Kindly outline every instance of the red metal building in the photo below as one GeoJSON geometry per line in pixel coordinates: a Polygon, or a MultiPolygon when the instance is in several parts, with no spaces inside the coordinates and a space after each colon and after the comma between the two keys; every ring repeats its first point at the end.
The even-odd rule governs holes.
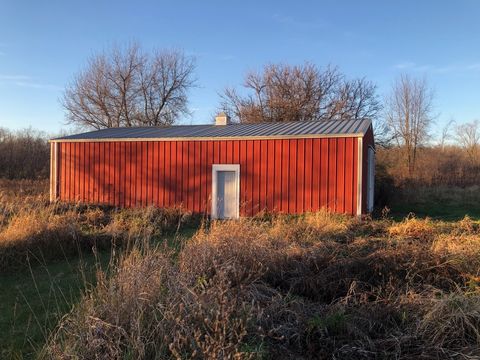
{"type": "Polygon", "coordinates": [[[336,212],[357,215],[368,213],[373,208],[374,142],[371,120],[245,124],[227,124],[226,116],[219,116],[215,125],[176,126],[161,128],[113,128],[59,138],[51,140],[51,200],[111,205],[121,207],[148,206],[152,205],[162,207],[182,206],[193,212],[205,212],[216,218],[234,218],[240,216],[251,216],[263,210],[287,213],[299,213],[317,210],[324,207],[336,212]]]}

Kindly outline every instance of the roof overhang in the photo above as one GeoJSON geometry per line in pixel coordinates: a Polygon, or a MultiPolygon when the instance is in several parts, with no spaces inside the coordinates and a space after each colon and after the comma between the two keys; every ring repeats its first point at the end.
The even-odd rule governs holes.
{"type": "Polygon", "coordinates": [[[354,134],[314,134],[292,135],[255,136],[218,137],[169,137],[147,138],[88,138],[80,139],[82,138],[68,139],[52,139],[48,141],[51,143],[82,142],[146,142],[169,141],[209,141],[242,140],[273,140],[304,139],[327,138],[352,138],[363,137],[365,133],[356,133],[354,134]]]}

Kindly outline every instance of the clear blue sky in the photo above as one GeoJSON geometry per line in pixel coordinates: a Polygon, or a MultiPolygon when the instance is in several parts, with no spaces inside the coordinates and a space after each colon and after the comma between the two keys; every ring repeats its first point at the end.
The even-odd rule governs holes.
{"type": "Polygon", "coordinates": [[[451,117],[462,123],[480,117],[480,1],[284,1],[92,1],[88,0],[76,1],[55,0],[45,1],[0,0],[0,126],[17,129],[31,126],[52,133],[64,128],[64,114],[59,102],[64,86],[83,65],[90,55],[116,43],[120,44],[135,40],[147,48],[177,47],[197,57],[197,76],[200,87],[191,92],[190,106],[194,113],[193,117],[184,119],[183,123],[209,123],[219,100],[217,94],[227,85],[239,85],[246,71],[256,69],[269,62],[302,63],[305,59],[320,65],[335,64],[350,77],[364,76],[378,84],[380,94],[387,92],[395,76],[402,72],[427,77],[436,92],[436,110],[440,115],[437,121],[438,127],[451,117]]]}

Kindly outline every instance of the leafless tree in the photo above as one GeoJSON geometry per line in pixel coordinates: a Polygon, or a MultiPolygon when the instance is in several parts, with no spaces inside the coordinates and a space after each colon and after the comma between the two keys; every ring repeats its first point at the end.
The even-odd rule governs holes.
{"type": "Polygon", "coordinates": [[[188,92],[195,84],[193,73],[195,69],[194,59],[185,55],[180,50],[166,50],[149,53],[142,50],[136,43],[125,48],[114,47],[110,52],[99,53],[90,58],[85,69],[75,76],[71,84],[67,86],[63,97],[62,104],[67,113],[67,122],[84,127],[91,127],[96,129],[125,126],[151,126],[170,125],[176,121],[179,116],[189,114],[188,107],[188,92]]]}
{"type": "Polygon", "coordinates": [[[433,105],[433,92],[428,85],[426,79],[413,78],[408,75],[402,74],[394,83],[390,94],[387,98],[385,111],[386,121],[388,128],[398,145],[403,147],[410,177],[414,174],[417,157],[418,148],[426,143],[434,116],[432,115],[433,105]]]}
{"type": "Polygon", "coordinates": [[[43,178],[48,177],[50,153],[50,147],[47,134],[30,128],[16,131],[0,128],[0,178],[17,179],[32,179],[43,178]]]}
{"type": "Polygon", "coordinates": [[[447,140],[448,140],[452,137],[451,134],[451,129],[454,124],[455,124],[455,121],[452,117],[445,125],[442,129],[442,131],[440,135],[440,139],[439,144],[441,149],[444,151],[447,140]]]}
{"type": "Polygon", "coordinates": [[[479,151],[480,145],[480,123],[477,119],[473,121],[468,123],[461,124],[456,126],[455,130],[456,138],[459,144],[465,149],[470,160],[474,165],[478,160],[479,151]]]}
{"type": "Polygon", "coordinates": [[[375,85],[363,78],[359,79],[349,80],[335,68],[329,66],[322,70],[309,62],[302,65],[296,66],[281,64],[266,65],[261,73],[251,72],[246,75],[243,86],[246,90],[246,95],[241,95],[235,88],[226,88],[221,95],[221,108],[237,121],[242,123],[315,120],[335,120],[369,118],[375,118],[380,108],[375,85]]]}

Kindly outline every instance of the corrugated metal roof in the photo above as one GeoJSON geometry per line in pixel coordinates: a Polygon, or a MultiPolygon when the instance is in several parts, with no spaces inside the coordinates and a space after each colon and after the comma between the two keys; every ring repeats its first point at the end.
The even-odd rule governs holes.
{"type": "Polygon", "coordinates": [[[281,138],[304,137],[317,137],[360,136],[365,134],[372,122],[366,118],[362,120],[319,121],[280,122],[268,123],[237,124],[233,124],[221,126],[213,125],[184,125],[165,127],[145,127],[111,128],[52,139],[52,141],[101,141],[126,139],[130,140],[155,139],[203,139],[254,138],[281,138]]]}

